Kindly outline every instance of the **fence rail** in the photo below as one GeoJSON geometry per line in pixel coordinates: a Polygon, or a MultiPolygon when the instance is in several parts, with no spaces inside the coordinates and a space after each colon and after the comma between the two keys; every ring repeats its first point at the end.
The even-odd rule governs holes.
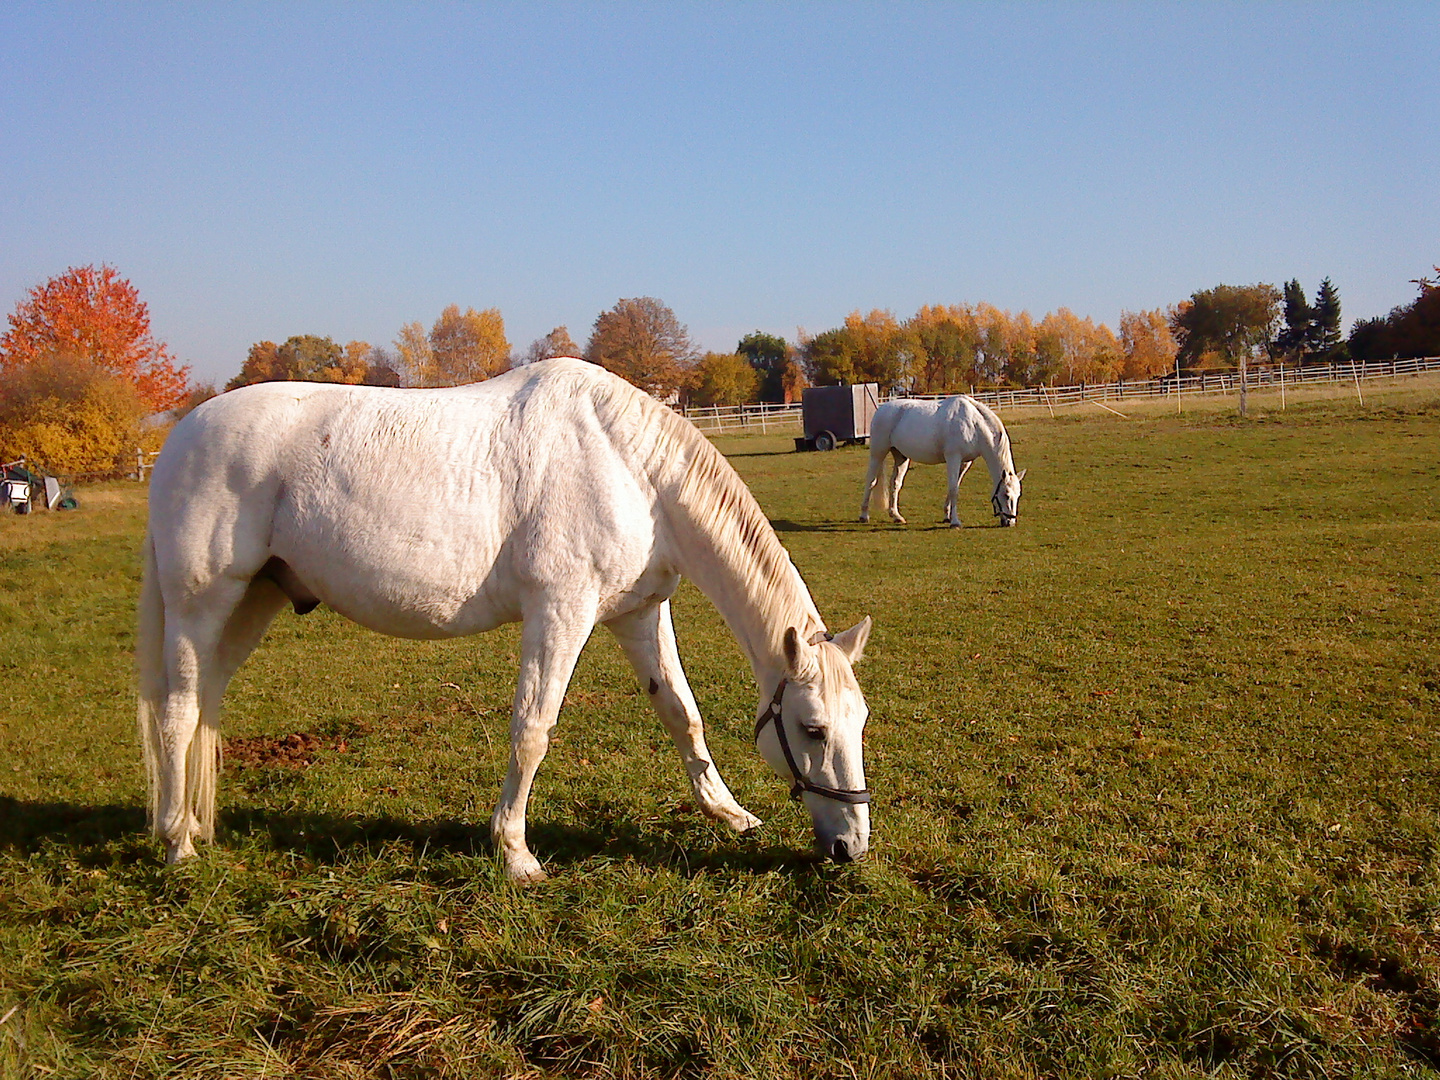
{"type": "MultiPolygon", "coordinates": [[[[1071,386],[983,389],[970,395],[995,409],[1030,407],[1051,409],[1083,403],[1170,397],[1178,392],[1182,396],[1235,394],[1240,387],[1238,372],[1187,374],[1177,381],[1174,375],[1141,380],[1071,386]]],[[[1440,371],[1440,357],[1359,362],[1348,361],[1299,367],[1278,366],[1253,369],[1246,374],[1246,390],[1285,388],[1330,383],[1357,383],[1440,371]]],[[[684,409],[682,413],[707,434],[742,433],[793,433],[801,429],[802,419],[800,403],[684,409]]],[[[885,400],[901,397],[935,400],[951,395],[893,395],[885,400]]]]}

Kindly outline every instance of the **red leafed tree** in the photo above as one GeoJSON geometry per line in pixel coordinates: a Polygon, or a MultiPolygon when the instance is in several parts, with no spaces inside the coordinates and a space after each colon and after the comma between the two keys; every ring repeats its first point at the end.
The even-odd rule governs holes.
{"type": "Polygon", "coordinates": [[[0,368],[25,365],[45,357],[68,357],[86,360],[135,386],[144,404],[159,412],[179,405],[186,396],[190,367],[178,366],[166,346],[151,334],[148,307],[140,298],[137,289],[111,266],[72,268],[33,289],[9,317],[9,328],[0,339],[0,368]]]}

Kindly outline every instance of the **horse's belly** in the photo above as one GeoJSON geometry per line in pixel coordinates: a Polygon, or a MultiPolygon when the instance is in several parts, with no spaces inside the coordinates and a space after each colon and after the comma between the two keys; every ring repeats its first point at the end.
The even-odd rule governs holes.
{"type": "Polygon", "coordinates": [[[936,440],[923,438],[906,438],[903,432],[898,432],[893,444],[906,458],[915,463],[930,465],[943,463],[946,459],[944,446],[936,440]]]}
{"type": "Polygon", "coordinates": [[[292,528],[282,515],[272,539],[272,551],[287,563],[301,583],[320,601],[360,625],[389,635],[420,639],[450,638],[483,632],[519,618],[518,590],[496,567],[498,546],[476,537],[446,537],[441,531],[330,529],[312,518],[303,529],[292,528]]]}
{"type": "Polygon", "coordinates": [[[417,574],[373,573],[374,567],[332,565],[320,571],[297,568],[297,574],[322,602],[352,621],[373,630],[395,636],[417,639],[450,638],[480,633],[520,618],[519,600],[487,579],[469,581],[463,576],[431,581],[417,574]]]}

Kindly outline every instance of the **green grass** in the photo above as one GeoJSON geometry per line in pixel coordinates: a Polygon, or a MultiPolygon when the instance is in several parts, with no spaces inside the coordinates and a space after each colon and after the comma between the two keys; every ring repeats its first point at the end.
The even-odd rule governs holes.
{"type": "Polygon", "coordinates": [[[531,842],[553,879],[529,891],[507,886],[484,832],[502,774],[516,640],[513,629],[456,643],[407,643],[367,634],[326,611],[282,616],[230,692],[227,735],[316,734],[322,742],[309,768],[231,767],[221,780],[222,834],[194,863],[168,871],[145,836],[129,669],[144,494],[131,484],[82,490],[80,512],[0,519],[0,1017],[0,1077],[377,1077],[600,1076],[681,1077],[1412,1076],[1440,1065],[1440,392],[1367,391],[1366,401],[1301,401],[1243,422],[1217,411],[1123,419],[1095,410],[1012,422],[1018,464],[1029,469],[1018,529],[992,529],[982,469],[961,488],[962,531],[939,527],[944,470],[916,467],[902,497],[910,526],[855,524],[865,453],[791,454],[786,437],[720,440],[790,548],[833,630],[871,613],[877,624],[860,675],[872,708],[866,758],[875,799],[873,857],[851,868],[813,862],[807,821],[749,745],[756,696],[738,650],[708,603],[687,585],[674,604],[681,646],[723,775],[765,828],[737,838],[694,813],[678,760],[605,632],[586,649],[530,809],[531,842]]]}

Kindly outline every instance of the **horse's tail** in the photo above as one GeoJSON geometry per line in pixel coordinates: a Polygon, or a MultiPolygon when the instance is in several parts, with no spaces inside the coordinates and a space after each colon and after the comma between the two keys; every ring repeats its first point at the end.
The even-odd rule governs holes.
{"type": "Polygon", "coordinates": [[[144,544],[144,569],[139,603],[135,658],[138,680],[138,699],[137,720],[147,777],[147,822],[152,833],[158,834],[161,797],[160,787],[163,781],[161,731],[167,688],[164,660],[164,612],[153,539],[147,532],[144,544]]]}

